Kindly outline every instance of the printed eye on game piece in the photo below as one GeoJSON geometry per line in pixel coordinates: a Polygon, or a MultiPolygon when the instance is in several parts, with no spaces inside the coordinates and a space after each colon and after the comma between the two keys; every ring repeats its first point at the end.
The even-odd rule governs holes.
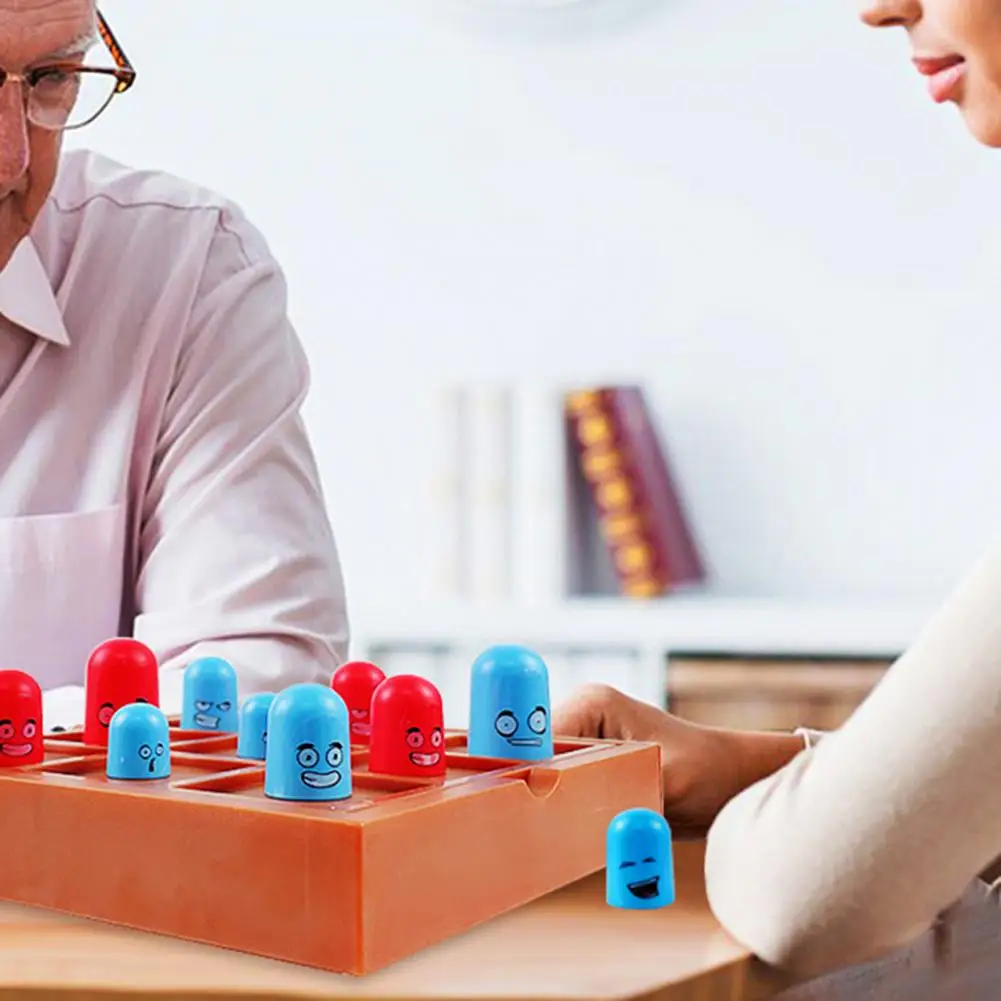
{"type": "Polygon", "coordinates": [[[609,905],[639,910],[668,905],[674,896],[670,833],[661,811],[661,752],[656,745],[553,737],[547,664],[536,652],[514,644],[491,647],[470,663],[469,732],[446,729],[443,697],[433,682],[415,675],[388,675],[367,660],[344,663],[325,684],[305,683],[239,698],[237,670],[220,657],[200,657],[184,669],[181,717],[169,720],[160,707],[159,668],[153,652],[137,640],[115,637],[94,650],[85,666],[85,720],[79,729],[45,734],[40,686],[22,671],[0,671],[0,833],[5,847],[0,898],[338,973],[365,974],[388,965],[607,867],[609,905]]]}

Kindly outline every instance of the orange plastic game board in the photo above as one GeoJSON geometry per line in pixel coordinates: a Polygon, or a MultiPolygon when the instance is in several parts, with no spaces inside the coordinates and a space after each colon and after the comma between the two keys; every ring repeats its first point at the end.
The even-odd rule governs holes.
{"type": "Polygon", "coordinates": [[[660,751],[655,745],[556,740],[554,758],[532,763],[469,756],[464,732],[445,733],[446,776],[436,780],[377,775],[368,770],[368,747],[351,747],[352,797],[338,802],[294,803],[264,797],[264,764],[236,757],[237,735],[182,730],[174,719],[170,732],[172,774],[166,780],[146,782],[109,781],[105,769],[106,749],[85,743],[82,731],[45,737],[43,762],[0,772],[0,837],[3,847],[0,898],[337,972],[361,974],[373,971],[603,868],[607,825],[618,812],[635,807],[661,808],[660,751]]]}

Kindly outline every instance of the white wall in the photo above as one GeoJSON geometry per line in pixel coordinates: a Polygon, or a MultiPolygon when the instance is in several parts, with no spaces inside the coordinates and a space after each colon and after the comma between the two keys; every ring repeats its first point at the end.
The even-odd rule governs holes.
{"type": "Polygon", "coordinates": [[[242,203],[271,239],[289,274],[296,320],[314,365],[315,388],[309,415],[355,603],[410,601],[421,586],[422,407],[433,384],[460,376],[573,381],[650,377],[673,457],[721,589],[750,594],[937,596],[994,533],[1001,508],[1001,331],[997,314],[1001,249],[999,162],[968,139],[951,110],[933,107],[908,63],[905,40],[863,30],[849,0],[594,1],[580,6],[491,17],[473,0],[173,1],[106,0],[102,7],[141,74],[136,89],[77,141],[137,165],[165,167],[223,190],[242,203]]]}

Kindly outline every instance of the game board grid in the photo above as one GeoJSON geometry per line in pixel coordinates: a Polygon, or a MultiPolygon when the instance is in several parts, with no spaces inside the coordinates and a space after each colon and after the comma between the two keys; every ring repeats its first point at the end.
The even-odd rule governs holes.
{"type": "Polygon", "coordinates": [[[268,799],[264,794],[265,763],[236,757],[236,734],[208,734],[199,730],[185,730],[174,724],[170,732],[172,773],[169,779],[140,783],[109,780],[105,774],[106,748],[85,744],[81,731],[71,731],[46,737],[44,762],[21,769],[24,776],[52,777],[61,782],[83,782],[92,787],[155,795],[175,793],[211,797],[216,804],[260,812],[308,815],[318,819],[351,816],[391,802],[408,807],[415,797],[429,803],[437,793],[456,793],[471,783],[478,787],[523,780],[535,795],[547,795],[558,781],[561,763],[593,751],[598,743],[607,748],[608,741],[556,740],[553,759],[537,763],[469,755],[465,731],[445,732],[446,776],[427,778],[386,775],[367,771],[369,749],[363,745],[352,746],[352,797],[334,802],[297,803],[268,799]]]}

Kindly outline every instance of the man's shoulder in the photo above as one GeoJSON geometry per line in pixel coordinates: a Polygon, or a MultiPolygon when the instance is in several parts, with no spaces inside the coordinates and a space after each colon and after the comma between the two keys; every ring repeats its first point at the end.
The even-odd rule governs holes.
{"type": "Polygon", "coordinates": [[[84,211],[95,203],[104,202],[120,210],[139,214],[162,208],[206,214],[216,213],[228,207],[228,202],[221,194],[166,171],[131,167],[105,155],[87,149],[74,149],[63,154],[51,197],[59,211],[67,213],[84,211]]]}
{"type": "Polygon", "coordinates": [[[59,233],[64,244],[69,231],[75,237],[83,234],[103,240],[124,240],[142,256],[143,243],[160,256],[173,244],[183,245],[189,252],[200,244],[206,253],[224,254],[247,265],[270,258],[266,242],[238,205],[221,193],[165,170],[132,168],[100,153],[81,149],[64,153],[42,227],[59,233]]]}

